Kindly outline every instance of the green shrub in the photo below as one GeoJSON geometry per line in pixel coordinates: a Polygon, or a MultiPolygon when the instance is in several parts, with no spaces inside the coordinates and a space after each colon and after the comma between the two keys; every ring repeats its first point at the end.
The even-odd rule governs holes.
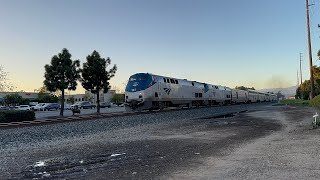
{"type": "Polygon", "coordinates": [[[318,108],[320,109],[320,95],[317,96],[311,100],[310,99],[309,105],[313,107],[318,108]]]}
{"type": "Polygon", "coordinates": [[[24,121],[28,121],[35,120],[35,113],[33,111],[17,110],[10,110],[6,111],[0,111],[0,123],[18,122],[24,121]]]}
{"type": "Polygon", "coordinates": [[[294,99],[288,99],[280,101],[277,105],[283,105],[298,106],[307,106],[309,105],[309,101],[308,100],[294,99]]]}

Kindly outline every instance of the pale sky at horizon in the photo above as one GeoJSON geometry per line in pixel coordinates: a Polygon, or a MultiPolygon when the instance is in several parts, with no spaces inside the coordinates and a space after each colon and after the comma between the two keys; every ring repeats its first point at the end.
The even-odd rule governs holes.
{"type": "MultiPolygon", "coordinates": [[[[24,1],[20,0],[0,0],[0,63],[8,73],[12,83],[16,86],[16,90],[32,91],[41,87],[44,79],[44,65],[49,64],[52,56],[61,52],[62,48],[67,48],[75,59],[80,59],[81,63],[86,62],[85,57],[94,50],[98,51],[102,57],[111,57],[112,64],[117,64],[118,68],[116,75],[111,81],[112,85],[122,89],[130,75],[140,72],[147,72],[155,74],[233,87],[242,85],[258,89],[293,86],[297,84],[297,70],[299,63],[299,52],[304,53],[303,70],[303,79],[309,79],[308,67],[305,0],[273,0],[231,0],[227,1],[217,0],[85,0],[57,0],[53,1],[35,0],[24,1]]],[[[310,7],[313,55],[315,65],[320,65],[316,55],[320,45],[320,32],[317,26],[320,22],[320,0],[309,0],[316,5],[310,7]]],[[[84,91],[79,83],[76,93],[80,93],[84,91]]]]}

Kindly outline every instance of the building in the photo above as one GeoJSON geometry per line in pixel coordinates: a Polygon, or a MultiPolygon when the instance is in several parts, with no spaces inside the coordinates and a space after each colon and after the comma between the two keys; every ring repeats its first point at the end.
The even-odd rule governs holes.
{"type": "Polygon", "coordinates": [[[32,99],[37,99],[38,97],[38,93],[34,92],[0,92],[0,102],[3,102],[5,96],[11,94],[17,94],[21,96],[22,98],[27,99],[34,100],[32,99]]]}
{"type": "Polygon", "coordinates": [[[2,98],[6,96],[6,95],[13,94],[17,94],[21,96],[22,98],[27,99],[37,99],[38,97],[38,93],[34,92],[0,92],[0,98],[2,98]]]}
{"type": "MultiPolygon", "coordinates": [[[[85,94],[78,94],[70,95],[66,95],[65,98],[67,102],[70,102],[70,99],[74,98],[74,102],[91,101],[89,102],[96,103],[96,95],[90,92],[91,91],[86,91],[85,94]]],[[[103,91],[100,91],[100,98],[99,96],[100,102],[110,102],[115,93],[115,90],[109,90],[108,93],[103,93],[103,91]]]]}

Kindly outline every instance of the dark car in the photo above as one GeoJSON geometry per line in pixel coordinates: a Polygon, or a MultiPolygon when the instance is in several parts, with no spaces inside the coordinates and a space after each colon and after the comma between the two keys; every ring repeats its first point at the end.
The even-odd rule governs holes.
{"type": "Polygon", "coordinates": [[[80,108],[85,109],[96,108],[96,105],[91,103],[92,102],[85,101],[84,102],[80,102],[78,105],[79,108],[82,109],[80,108]]]}
{"type": "Polygon", "coordinates": [[[7,106],[0,106],[0,110],[9,110],[11,109],[7,106]]]}
{"type": "Polygon", "coordinates": [[[57,110],[61,107],[60,106],[58,103],[52,103],[48,104],[43,107],[44,111],[45,111],[48,110],[46,111],[53,110],[57,110]]]}
{"type": "Polygon", "coordinates": [[[110,108],[111,107],[111,103],[109,102],[104,102],[100,103],[100,105],[101,108],[107,108],[105,107],[110,108]]]}

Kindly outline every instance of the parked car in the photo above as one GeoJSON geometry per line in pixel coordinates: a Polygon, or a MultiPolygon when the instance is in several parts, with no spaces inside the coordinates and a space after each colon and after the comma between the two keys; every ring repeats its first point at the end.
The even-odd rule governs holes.
{"type": "Polygon", "coordinates": [[[52,103],[42,103],[45,104],[41,106],[39,110],[41,111],[45,111],[45,109],[44,108],[48,105],[52,103]]]}
{"type": "MultiPolygon", "coordinates": [[[[72,109],[70,104],[66,104],[65,102],[64,106],[64,110],[68,110],[72,109]]],[[[61,106],[60,104],[60,108],[61,110],[61,106]]]]}
{"type": "Polygon", "coordinates": [[[0,110],[9,110],[11,109],[7,106],[0,106],[0,110]]]}
{"type": "Polygon", "coordinates": [[[75,103],[70,106],[72,110],[73,109],[78,109],[80,104],[80,102],[76,102],[78,103],[75,103]]]}
{"type": "Polygon", "coordinates": [[[36,105],[31,108],[35,111],[39,111],[43,110],[43,106],[47,104],[48,103],[40,103],[36,105]]]}
{"type": "Polygon", "coordinates": [[[100,103],[100,105],[101,108],[107,108],[105,107],[110,108],[111,107],[111,103],[109,102],[104,102],[100,103]]]}
{"type": "Polygon", "coordinates": [[[85,109],[87,109],[92,108],[90,109],[95,108],[96,108],[96,105],[91,103],[92,102],[83,102],[80,104],[80,108],[85,109]]]}
{"type": "Polygon", "coordinates": [[[19,105],[21,106],[17,106],[17,110],[31,110],[31,107],[28,105],[19,105]]]}
{"type": "Polygon", "coordinates": [[[45,105],[44,104],[43,110],[46,111],[47,110],[48,111],[53,110],[57,110],[61,107],[60,106],[58,103],[50,103],[45,105]]]}
{"type": "Polygon", "coordinates": [[[38,102],[31,102],[28,104],[32,107],[35,106],[39,104],[38,102]]]}
{"type": "Polygon", "coordinates": [[[78,109],[76,108],[83,109],[96,108],[96,105],[91,103],[92,102],[84,101],[82,102],[78,102],[72,105],[71,106],[72,109],[78,109]]]}
{"type": "Polygon", "coordinates": [[[18,108],[18,106],[10,106],[9,109],[12,110],[17,110],[18,108]]]}

